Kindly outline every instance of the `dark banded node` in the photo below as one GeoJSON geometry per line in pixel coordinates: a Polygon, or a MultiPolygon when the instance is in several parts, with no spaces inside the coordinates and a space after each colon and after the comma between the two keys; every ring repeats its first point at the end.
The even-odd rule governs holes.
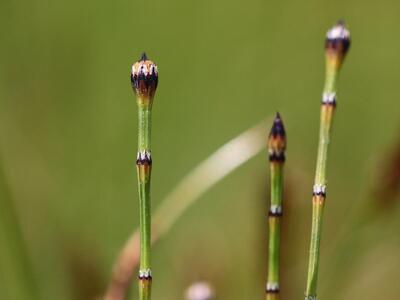
{"type": "Polygon", "coordinates": [[[283,214],[282,207],[277,205],[272,205],[269,210],[268,215],[268,216],[273,217],[281,217],[283,214]]]}
{"type": "Polygon", "coordinates": [[[279,288],[275,289],[266,289],[266,293],[271,294],[277,294],[281,291],[280,290],[279,288]]]}
{"type": "Polygon", "coordinates": [[[158,83],[158,69],[155,63],[147,58],[144,52],[139,61],[133,64],[131,72],[131,81],[132,87],[134,91],[139,97],[152,100],[156,91],[158,83]]]}
{"type": "Polygon", "coordinates": [[[326,193],[321,192],[317,193],[313,192],[313,196],[317,196],[321,197],[326,198],[326,193]]]}
{"type": "Polygon", "coordinates": [[[279,285],[278,283],[267,283],[266,288],[266,293],[273,294],[278,294],[280,292],[279,285]]]}
{"type": "Polygon", "coordinates": [[[150,275],[144,276],[146,275],[139,275],[138,278],[139,280],[144,281],[150,281],[152,280],[152,276],[150,275]]]}
{"type": "Polygon", "coordinates": [[[314,184],[313,191],[313,196],[320,196],[325,198],[326,196],[326,186],[324,185],[316,184],[315,186],[314,184]]]}
{"type": "Polygon", "coordinates": [[[282,151],[281,153],[276,153],[274,152],[269,154],[269,161],[272,162],[284,162],[285,160],[285,155],[282,151]]]}
{"type": "Polygon", "coordinates": [[[281,212],[275,212],[269,211],[268,214],[269,217],[282,217],[283,215],[283,213],[281,212]]]}
{"type": "Polygon", "coordinates": [[[138,276],[139,280],[147,281],[151,281],[152,279],[151,270],[149,269],[147,270],[143,270],[139,271],[139,275],[138,276]]]}
{"type": "Polygon", "coordinates": [[[324,93],[321,101],[322,105],[331,106],[336,107],[337,103],[336,102],[336,93],[324,93]]]}
{"type": "Polygon", "coordinates": [[[142,152],[138,152],[137,156],[136,165],[151,165],[152,163],[151,155],[150,152],[144,151],[142,152]]]}

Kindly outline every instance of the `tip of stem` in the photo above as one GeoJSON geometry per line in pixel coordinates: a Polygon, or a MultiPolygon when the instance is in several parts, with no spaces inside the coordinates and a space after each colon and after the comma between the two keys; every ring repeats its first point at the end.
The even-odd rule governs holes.
{"type": "Polygon", "coordinates": [[[147,56],[145,52],[143,52],[139,61],[144,61],[148,60],[147,56]]]}
{"type": "Polygon", "coordinates": [[[350,38],[350,31],[346,28],[344,20],[339,20],[326,34],[325,46],[326,52],[327,57],[328,67],[334,70],[339,70],[349,49],[351,43],[350,38]]]}
{"type": "Polygon", "coordinates": [[[346,28],[344,20],[339,20],[336,24],[336,25],[331,28],[327,33],[327,39],[333,40],[335,39],[339,39],[346,40],[350,39],[350,31],[346,28]]]}
{"type": "Polygon", "coordinates": [[[344,19],[339,19],[336,24],[337,26],[341,26],[345,27],[345,23],[344,19]]]}
{"type": "Polygon", "coordinates": [[[284,154],[286,147],[286,135],[282,119],[278,111],[273,123],[269,136],[267,145],[269,154],[269,160],[272,162],[279,162],[283,163],[285,160],[285,154],[284,154]]]}
{"type": "Polygon", "coordinates": [[[157,87],[158,81],[158,69],[155,63],[147,58],[146,54],[143,53],[139,61],[133,64],[131,70],[131,84],[134,91],[138,96],[142,102],[151,103],[147,100],[152,100],[154,96],[157,87]],[[142,100],[147,99],[143,102],[142,100]]]}
{"type": "Polygon", "coordinates": [[[281,116],[279,112],[277,112],[274,120],[273,125],[270,132],[270,136],[276,137],[278,136],[283,137],[287,136],[286,135],[283,122],[281,116]]]}

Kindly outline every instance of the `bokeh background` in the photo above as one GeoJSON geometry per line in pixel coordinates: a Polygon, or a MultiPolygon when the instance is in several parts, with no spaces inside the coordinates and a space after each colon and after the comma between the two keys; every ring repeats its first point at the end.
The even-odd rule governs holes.
{"type": "MultiPolygon", "coordinates": [[[[324,222],[319,291],[320,299],[398,299],[400,295],[400,207],[400,111],[399,101],[400,39],[400,4],[397,0],[369,1],[276,1],[254,0],[151,1],[1,0],[0,9],[0,299],[11,300],[39,299],[82,300],[93,299],[105,291],[116,255],[139,222],[135,166],[136,146],[136,105],[129,81],[130,66],[144,51],[159,65],[160,81],[154,105],[152,202],[155,210],[167,194],[188,172],[224,143],[279,110],[283,116],[288,136],[285,210],[283,234],[283,300],[301,299],[305,288],[311,211],[311,193],[318,135],[319,109],[324,73],[323,43],[326,30],[340,18],[346,19],[352,34],[352,45],[340,77],[338,103],[328,167],[329,191],[324,222]]],[[[193,281],[203,279],[213,283],[219,299],[263,299],[266,274],[266,216],[268,196],[268,168],[265,151],[227,177],[197,201],[153,249],[154,278],[153,299],[182,299],[185,288],[193,281]]],[[[130,299],[137,299],[134,281],[130,299]]]]}

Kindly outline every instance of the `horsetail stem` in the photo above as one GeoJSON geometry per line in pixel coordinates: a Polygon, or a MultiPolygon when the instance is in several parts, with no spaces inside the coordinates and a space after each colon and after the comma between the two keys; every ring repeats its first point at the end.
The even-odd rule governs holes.
{"type": "Polygon", "coordinates": [[[338,22],[327,34],[325,43],[326,61],[326,72],[325,83],[321,107],[320,124],[319,141],[317,159],[315,179],[313,190],[312,205],[312,222],[308,272],[307,283],[305,295],[305,300],[315,300],[316,296],[318,273],[321,232],[323,212],[326,195],[326,170],[328,150],[332,123],[336,104],[336,90],[337,80],[340,69],[350,45],[350,33],[345,27],[343,22],[338,22]]]}
{"type": "Polygon", "coordinates": [[[279,274],[280,240],[280,230],[281,226],[280,222],[282,214],[283,184],[283,167],[285,159],[286,137],[282,120],[278,112],[277,114],[270,132],[268,140],[268,149],[270,165],[271,202],[268,217],[269,228],[268,263],[268,272],[266,288],[266,300],[278,300],[280,291],[279,284],[279,274]]]}
{"type": "Polygon", "coordinates": [[[138,178],[139,203],[140,241],[140,252],[139,283],[139,300],[147,300],[151,299],[151,285],[152,281],[151,266],[151,213],[150,190],[150,184],[152,163],[150,147],[151,135],[151,114],[152,104],[158,81],[158,73],[157,66],[143,54],[140,60],[132,66],[131,81],[133,89],[137,97],[138,113],[138,150],[136,163],[138,178]]]}

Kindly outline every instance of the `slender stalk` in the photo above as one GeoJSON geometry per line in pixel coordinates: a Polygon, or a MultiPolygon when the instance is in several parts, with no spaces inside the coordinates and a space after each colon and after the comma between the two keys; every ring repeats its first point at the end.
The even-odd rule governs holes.
{"type": "Polygon", "coordinates": [[[132,66],[131,80],[133,88],[137,96],[138,112],[138,151],[136,163],[138,178],[139,204],[140,242],[140,256],[139,281],[139,300],[147,300],[151,299],[151,285],[152,281],[151,264],[151,215],[150,186],[152,162],[151,155],[151,112],[153,99],[158,82],[158,73],[156,65],[143,54],[142,58],[132,66]]]}
{"type": "Polygon", "coordinates": [[[350,34],[341,21],[327,33],[325,45],[326,51],[326,75],[322,101],[321,105],[320,126],[318,151],[312,201],[312,223],[307,283],[305,295],[305,300],[316,300],[319,263],[321,234],[323,213],[326,196],[326,172],[328,152],[333,118],[336,106],[336,88],[338,75],[345,56],[350,45],[350,34]]]}
{"type": "Polygon", "coordinates": [[[140,239],[140,260],[139,283],[139,299],[151,299],[151,258],[150,254],[151,250],[151,213],[150,190],[151,168],[150,142],[151,122],[151,109],[145,105],[139,105],[138,115],[139,125],[138,123],[139,132],[138,136],[139,148],[137,160],[138,185],[139,197],[139,201],[140,239]]]}
{"type": "Polygon", "coordinates": [[[266,300],[278,300],[280,291],[279,269],[280,253],[280,237],[282,210],[283,188],[283,167],[285,159],[286,138],[283,123],[278,112],[274,122],[268,140],[268,147],[270,166],[271,203],[268,216],[269,232],[268,259],[268,272],[266,288],[266,300]]]}

